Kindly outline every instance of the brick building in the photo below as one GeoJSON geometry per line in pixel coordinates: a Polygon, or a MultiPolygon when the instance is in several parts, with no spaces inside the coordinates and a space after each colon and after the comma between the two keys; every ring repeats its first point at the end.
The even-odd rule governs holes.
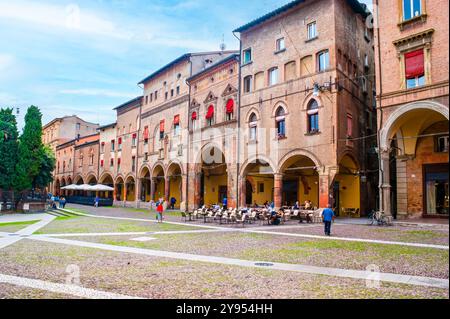
{"type": "MultiPolygon", "coordinates": [[[[42,141],[52,149],[56,157],[63,155],[67,156],[67,154],[57,154],[56,151],[58,146],[66,143],[80,137],[94,134],[99,125],[85,121],[77,116],[73,115],[54,119],[54,120],[43,126],[42,131],[42,141]]],[[[60,160],[61,170],[64,162],[70,166],[65,169],[73,169],[68,163],[68,159],[65,158],[60,160]]],[[[49,186],[49,190],[54,191],[56,184],[52,183],[49,186]]],[[[55,176],[61,173],[57,171],[58,167],[57,166],[53,174],[55,176]]]]}
{"type": "Polygon", "coordinates": [[[381,206],[384,211],[398,218],[429,217],[448,217],[448,203],[449,199],[448,182],[449,56],[448,40],[449,36],[449,2],[442,0],[399,0],[397,1],[374,1],[379,28],[375,29],[376,41],[376,66],[378,102],[378,121],[381,167],[380,182],[381,206]]]}
{"type": "Polygon", "coordinates": [[[235,30],[240,33],[242,50],[241,77],[240,126],[243,133],[239,141],[239,170],[240,206],[274,201],[276,207],[310,200],[315,207],[325,207],[328,203],[335,205],[340,215],[364,212],[373,206],[376,190],[372,183],[375,167],[370,166],[369,148],[377,141],[374,136],[375,130],[373,46],[372,32],[366,26],[367,10],[358,1],[325,0],[321,1],[294,1],[285,6],[235,30]]]}

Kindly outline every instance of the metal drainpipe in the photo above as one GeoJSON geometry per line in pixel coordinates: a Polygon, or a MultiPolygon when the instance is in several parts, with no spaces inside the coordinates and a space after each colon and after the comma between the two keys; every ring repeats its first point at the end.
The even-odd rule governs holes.
{"type": "MultiPolygon", "coordinates": [[[[379,129],[377,126],[377,134],[378,154],[379,170],[380,172],[379,177],[380,179],[379,184],[380,186],[384,184],[384,171],[382,167],[381,150],[380,145],[381,147],[381,136],[380,131],[382,127],[383,123],[382,95],[383,91],[382,86],[382,78],[381,55],[381,42],[380,37],[379,14],[379,0],[376,0],[376,15],[374,15],[374,24],[377,30],[378,57],[379,79],[379,105],[378,107],[380,111],[380,122],[379,129]]],[[[379,189],[380,211],[384,211],[383,196],[383,191],[379,189]]]]}
{"type": "Polygon", "coordinates": [[[236,191],[237,189],[236,198],[236,208],[238,208],[240,203],[240,194],[239,183],[240,161],[240,127],[241,95],[241,61],[242,43],[241,39],[236,36],[235,32],[233,32],[233,36],[239,41],[239,57],[238,61],[239,65],[238,82],[238,101],[237,106],[238,104],[237,120],[238,124],[237,125],[238,134],[237,139],[237,161],[236,165],[237,169],[236,176],[236,191]]]}
{"type": "MultiPolygon", "coordinates": [[[[142,112],[142,106],[144,99],[144,95],[143,95],[139,108],[139,126],[137,130],[137,134],[136,153],[135,174],[136,178],[136,189],[135,191],[139,197],[139,198],[136,199],[136,203],[138,201],[140,202],[141,193],[136,190],[138,189],[142,192],[142,184],[138,175],[139,157],[139,141],[141,129],[142,122],[141,118],[142,112]],[[139,185],[138,183],[139,180],[139,185]]],[[[145,94],[144,88],[137,84],[138,87],[142,89],[145,94]]]]}
{"type": "MultiPolygon", "coordinates": [[[[185,80],[186,85],[187,83],[188,89],[188,98],[189,98],[188,102],[187,119],[188,123],[187,128],[187,136],[188,134],[187,141],[188,143],[187,148],[186,179],[186,183],[187,183],[185,191],[186,191],[186,211],[189,211],[189,199],[188,201],[189,195],[189,173],[190,149],[191,143],[190,145],[191,140],[189,128],[189,115],[191,103],[191,87],[189,82],[185,80]]],[[[193,61],[189,60],[190,67],[190,71],[189,76],[192,76],[192,62],[193,61]]]]}

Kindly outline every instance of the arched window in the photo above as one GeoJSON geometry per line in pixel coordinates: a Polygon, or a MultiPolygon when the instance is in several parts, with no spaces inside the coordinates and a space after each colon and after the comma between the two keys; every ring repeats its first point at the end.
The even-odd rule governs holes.
{"type": "Polygon", "coordinates": [[[226,121],[231,121],[233,119],[234,109],[234,101],[233,99],[229,99],[226,104],[226,110],[225,108],[226,114],[226,121]]]}
{"type": "Polygon", "coordinates": [[[279,138],[285,138],[286,136],[285,114],[285,112],[284,108],[280,106],[277,110],[276,113],[276,117],[277,137],[279,138]]]}
{"type": "Polygon", "coordinates": [[[255,141],[257,138],[257,117],[255,113],[253,113],[250,115],[249,122],[249,138],[251,141],[255,141]]]}
{"type": "Polygon", "coordinates": [[[207,126],[211,126],[214,125],[214,106],[212,105],[210,105],[207,110],[206,118],[207,126]]]}
{"type": "Polygon", "coordinates": [[[196,111],[194,111],[193,113],[192,111],[191,118],[191,126],[192,130],[196,130],[197,128],[197,124],[198,116],[196,111]]]}
{"type": "Polygon", "coordinates": [[[308,125],[308,131],[310,134],[314,134],[318,132],[319,132],[319,106],[317,101],[313,99],[309,102],[307,111],[308,125]]]}

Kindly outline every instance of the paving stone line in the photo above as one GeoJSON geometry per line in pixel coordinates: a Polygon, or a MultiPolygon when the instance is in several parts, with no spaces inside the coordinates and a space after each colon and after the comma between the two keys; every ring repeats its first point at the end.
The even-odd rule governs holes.
{"type": "MultiPolygon", "coordinates": [[[[269,263],[266,261],[253,261],[230,258],[213,256],[198,255],[146,249],[86,242],[56,238],[38,237],[34,236],[29,239],[54,243],[112,251],[130,253],[168,258],[210,263],[223,264],[256,268],[271,269],[332,276],[368,280],[374,277],[374,272],[366,271],[344,269],[323,267],[295,264],[290,264],[271,262],[269,267],[258,265],[258,263],[269,263]]],[[[445,279],[386,273],[377,273],[376,278],[382,281],[414,285],[434,287],[448,289],[449,287],[449,280],[445,279]]]]}
{"type": "Polygon", "coordinates": [[[5,283],[25,287],[48,291],[56,293],[67,294],[83,298],[96,299],[141,299],[139,298],[130,296],[107,292],[86,288],[80,286],[56,283],[34,279],[27,278],[15,276],[0,274],[0,283],[5,283]]]}
{"type": "Polygon", "coordinates": [[[80,237],[88,237],[111,236],[127,236],[150,235],[158,235],[179,234],[183,234],[206,233],[231,232],[235,230],[218,230],[212,229],[214,230],[196,230],[176,231],[172,231],[138,232],[124,232],[102,233],[72,233],[50,234],[41,234],[33,235],[33,237],[80,237]]]}
{"type": "Polygon", "coordinates": [[[0,238],[0,249],[4,248],[13,244],[19,241],[25,237],[22,236],[30,236],[36,231],[44,227],[55,219],[56,217],[51,215],[45,214],[41,214],[42,216],[41,215],[42,220],[34,224],[28,226],[12,234],[8,234],[8,237],[6,237],[0,238]]]}

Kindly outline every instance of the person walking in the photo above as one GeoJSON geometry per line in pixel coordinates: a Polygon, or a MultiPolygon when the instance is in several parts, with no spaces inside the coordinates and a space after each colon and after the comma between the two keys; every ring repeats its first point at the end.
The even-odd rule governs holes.
{"type": "Polygon", "coordinates": [[[175,197],[173,197],[170,199],[171,205],[171,209],[174,210],[175,208],[176,201],[177,201],[175,197]]]}
{"type": "Polygon", "coordinates": [[[100,197],[96,196],[94,205],[97,209],[99,206],[99,198],[100,197]]]}
{"type": "Polygon", "coordinates": [[[164,201],[161,199],[160,199],[157,204],[157,217],[158,223],[162,223],[163,221],[163,213],[164,209],[163,204],[164,201]]]}
{"type": "Polygon", "coordinates": [[[226,195],[223,199],[222,203],[224,211],[225,210],[227,210],[227,198],[226,195]]]}
{"type": "Polygon", "coordinates": [[[335,216],[334,212],[331,208],[331,206],[332,205],[328,204],[326,209],[323,210],[322,216],[325,227],[324,231],[326,236],[331,236],[331,227],[332,223],[335,218],[335,216]]]}

